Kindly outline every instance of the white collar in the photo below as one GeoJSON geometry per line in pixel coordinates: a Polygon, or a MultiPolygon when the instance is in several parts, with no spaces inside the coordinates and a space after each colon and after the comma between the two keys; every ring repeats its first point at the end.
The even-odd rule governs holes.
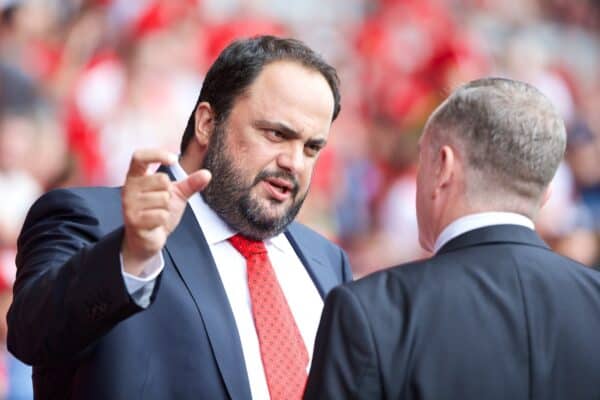
{"type": "Polygon", "coordinates": [[[464,216],[455,220],[445,227],[436,240],[434,247],[434,253],[438,252],[442,246],[452,239],[460,235],[469,231],[487,226],[508,224],[524,226],[530,229],[534,230],[534,224],[532,220],[525,216],[520,214],[509,212],[483,212],[464,216]]]}

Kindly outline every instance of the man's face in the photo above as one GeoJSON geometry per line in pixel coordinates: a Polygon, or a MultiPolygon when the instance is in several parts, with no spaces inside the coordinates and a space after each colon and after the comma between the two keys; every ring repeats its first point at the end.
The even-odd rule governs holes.
{"type": "Polygon", "coordinates": [[[204,200],[233,228],[248,236],[258,239],[271,237],[281,232],[296,216],[307,194],[316,160],[328,137],[334,105],[331,89],[323,76],[296,63],[279,61],[266,65],[246,93],[236,99],[230,114],[225,122],[215,127],[204,160],[204,167],[212,172],[213,178],[203,193],[204,200]]]}
{"type": "Polygon", "coordinates": [[[434,237],[434,201],[433,194],[435,181],[434,168],[434,155],[431,146],[431,135],[426,126],[419,141],[419,156],[417,180],[416,206],[419,231],[419,241],[422,248],[428,251],[432,251],[436,237],[434,237]]]}

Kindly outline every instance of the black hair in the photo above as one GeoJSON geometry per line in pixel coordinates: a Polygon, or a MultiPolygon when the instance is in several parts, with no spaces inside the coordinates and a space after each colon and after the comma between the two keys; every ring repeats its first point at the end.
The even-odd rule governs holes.
{"type": "Polygon", "coordinates": [[[334,100],[334,107],[332,121],[336,119],[341,107],[340,103],[339,80],[335,69],[324,61],[322,57],[299,40],[288,38],[280,38],[266,35],[234,41],[222,51],[205,76],[198,100],[190,116],[181,141],[181,153],[183,154],[195,132],[195,110],[200,102],[208,102],[214,111],[216,120],[215,125],[222,123],[227,119],[235,101],[254,81],[266,65],[275,61],[293,61],[322,74],[331,88],[334,100]]]}

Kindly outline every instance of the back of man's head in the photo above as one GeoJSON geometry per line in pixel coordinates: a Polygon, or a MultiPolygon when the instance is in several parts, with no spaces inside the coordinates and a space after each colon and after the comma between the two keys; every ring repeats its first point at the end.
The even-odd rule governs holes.
{"type": "Polygon", "coordinates": [[[549,100],[533,86],[522,82],[500,78],[487,78],[470,82],[456,90],[432,115],[427,128],[432,134],[432,146],[437,147],[449,144],[455,147],[463,159],[465,167],[465,180],[466,200],[474,208],[483,205],[494,207],[499,211],[512,211],[530,215],[536,212],[543,198],[545,191],[562,159],[566,145],[566,133],[563,121],[549,100]]]}

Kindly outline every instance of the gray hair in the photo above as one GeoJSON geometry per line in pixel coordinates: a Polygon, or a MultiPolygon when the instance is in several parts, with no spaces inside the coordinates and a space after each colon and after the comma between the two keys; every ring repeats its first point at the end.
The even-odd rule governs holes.
{"type": "Polygon", "coordinates": [[[525,200],[529,206],[532,200],[537,205],[563,157],[566,145],[566,134],[564,122],[549,100],[536,88],[526,83],[502,78],[486,78],[470,82],[456,90],[431,116],[427,127],[432,133],[432,143],[439,148],[444,141],[455,145],[467,164],[466,198],[488,201],[502,194],[502,201],[506,202],[510,197],[521,205],[525,200]]]}

